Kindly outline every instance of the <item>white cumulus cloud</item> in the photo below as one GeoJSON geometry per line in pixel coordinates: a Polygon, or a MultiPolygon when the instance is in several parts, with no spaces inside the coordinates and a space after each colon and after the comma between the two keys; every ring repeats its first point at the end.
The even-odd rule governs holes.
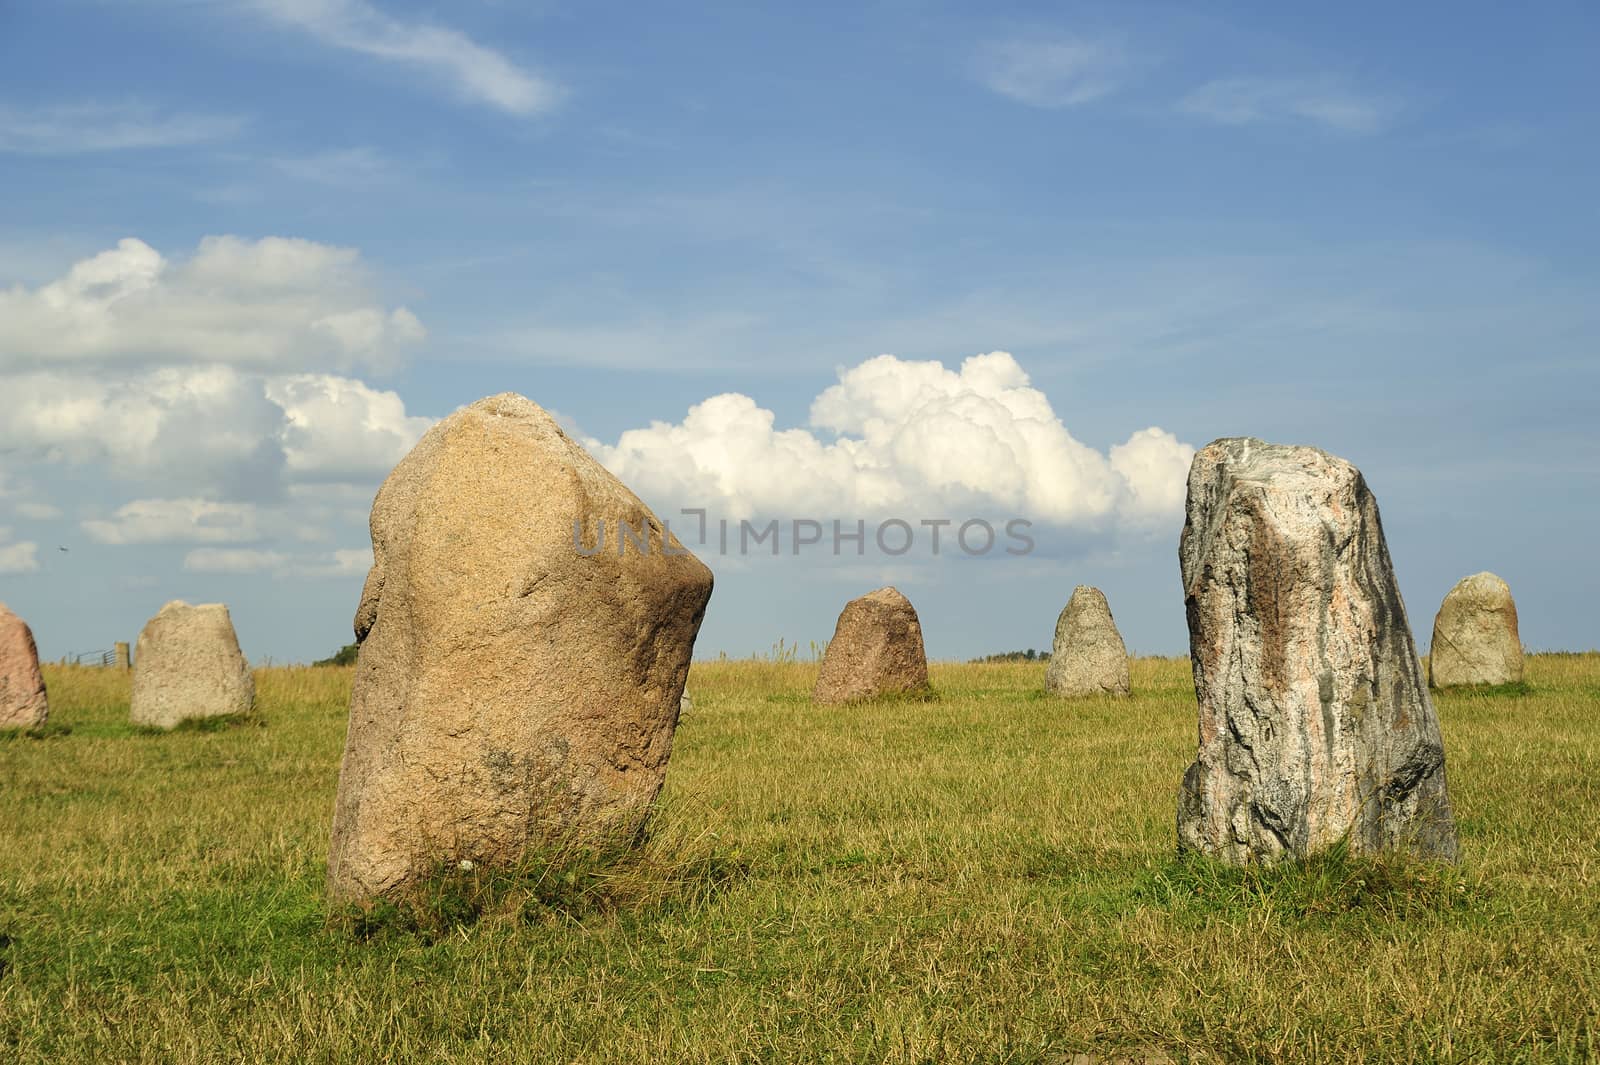
{"type": "Polygon", "coordinates": [[[127,376],[58,372],[29,372],[0,376],[9,404],[8,416],[0,426],[0,446],[50,461],[99,465],[121,478],[164,480],[210,490],[247,482],[275,485],[284,460],[279,434],[284,412],[266,397],[260,381],[226,366],[196,367],[164,367],[127,376]]]}
{"type": "Polygon", "coordinates": [[[1074,438],[1010,353],[994,352],[969,358],[955,372],[934,361],[919,362],[883,355],[847,370],[811,404],[810,428],[778,429],[773,413],[740,393],[716,395],[691,408],[683,421],[623,432],[615,445],[586,441],[599,459],[629,485],[662,505],[717,508],[730,517],[776,516],[941,515],[965,508],[1002,508],[1023,517],[1060,524],[1142,523],[1181,511],[1186,473],[1195,449],[1161,428],[1145,428],[1104,454],[1074,438]]]}
{"type": "Polygon", "coordinates": [[[403,349],[426,336],[420,321],[406,307],[385,308],[378,302],[357,251],[300,239],[272,237],[251,241],[232,236],[205,237],[191,256],[174,262],[135,237],[73,265],[64,277],[33,288],[18,284],[0,291],[0,372],[71,362],[102,364],[224,363],[263,369],[286,369],[308,364],[339,367],[388,365],[403,349]]]}
{"type": "Polygon", "coordinates": [[[270,497],[298,481],[370,484],[383,477],[431,425],[431,419],[406,415],[403,400],[394,391],[376,390],[358,380],[321,373],[262,377],[223,366],[164,367],[123,377],[64,373],[27,373],[0,377],[10,409],[0,428],[0,446],[50,461],[97,465],[122,478],[233,496],[270,497]]]}
{"type": "Polygon", "coordinates": [[[432,419],[407,415],[402,398],[393,391],[378,391],[355,379],[322,374],[300,374],[266,381],[266,396],[282,410],[284,423],[280,435],[290,476],[297,480],[363,481],[385,474],[405,455],[432,423],[432,419]]]}

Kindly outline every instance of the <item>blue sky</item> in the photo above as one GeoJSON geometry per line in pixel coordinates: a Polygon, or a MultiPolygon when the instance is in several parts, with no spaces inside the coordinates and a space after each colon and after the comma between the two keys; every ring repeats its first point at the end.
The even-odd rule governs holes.
{"type": "Polygon", "coordinates": [[[691,505],[734,518],[1029,518],[1039,546],[1031,557],[751,558],[704,556],[719,578],[698,652],[741,654],[828,637],[842,601],[892,580],[912,597],[939,658],[1047,644],[1055,616],[1078,582],[1102,586],[1133,650],[1176,654],[1187,646],[1175,555],[1187,450],[1228,434],[1318,445],[1357,463],[1377,493],[1414,629],[1424,645],[1438,601],[1459,577],[1488,568],[1510,581],[1531,647],[1600,646],[1595,533],[1600,520],[1598,100],[1600,15],[1592,5],[1332,5],[958,5],[938,3],[639,5],[372,0],[0,4],[0,198],[0,598],[30,621],[46,657],[129,640],[167,598],[228,602],[250,656],[308,660],[345,643],[368,557],[364,518],[377,483],[429,422],[488,393],[517,390],[554,410],[663,515],[691,505]]]}

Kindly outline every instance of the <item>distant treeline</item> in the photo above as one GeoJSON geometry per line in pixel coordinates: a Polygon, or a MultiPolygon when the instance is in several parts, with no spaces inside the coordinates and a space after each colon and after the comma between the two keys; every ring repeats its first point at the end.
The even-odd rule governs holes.
{"type": "Polygon", "coordinates": [[[360,644],[352,643],[343,647],[331,657],[314,661],[313,666],[344,666],[356,664],[360,644]]]}
{"type": "Polygon", "coordinates": [[[1049,651],[1040,651],[1031,648],[1021,651],[1015,651],[993,654],[972,659],[971,661],[977,663],[990,663],[1032,661],[1048,661],[1050,657],[1049,651]]]}

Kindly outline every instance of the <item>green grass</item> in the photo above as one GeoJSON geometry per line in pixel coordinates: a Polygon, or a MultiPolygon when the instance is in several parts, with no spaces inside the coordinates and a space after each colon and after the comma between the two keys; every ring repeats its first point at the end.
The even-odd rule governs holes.
{"type": "Polygon", "coordinates": [[[1532,656],[1526,690],[1437,694],[1464,857],[1458,868],[1360,860],[1336,853],[1296,866],[1241,871],[1174,856],[1177,781],[1193,753],[1195,712],[1186,660],[1136,661],[1133,699],[1046,699],[1039,663],[934,665],[935,698],[816,708],[806,696],[817,666],[795,661],[697,663],[661,809],[637,850],[532,854],[519,870],[444,869],[421,897],[364,914],[327,911],[321,881],[351,671],[339,667],[260,670],[255,720],[149,736],[127,725],[127,674],[107,669],[47,667],[53,725],[41,735],[0,737],[0,1060],[9,1061],[1074,1062],[1135,1054],[1171,1061],[1584,1061],[1600,1053],[1600,655],[1532,656]]]}

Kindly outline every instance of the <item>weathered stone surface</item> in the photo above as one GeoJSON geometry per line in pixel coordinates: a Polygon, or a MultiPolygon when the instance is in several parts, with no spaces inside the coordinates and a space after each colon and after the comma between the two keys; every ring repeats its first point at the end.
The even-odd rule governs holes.
{"type": "Polygon", "coordinates": [[[1079,585],[1058,618],[1049,662],[1046,671],[1046,690],[1054,694],[1069,697],[1093,695],[1127,695],[1130,691],[1129,663],[1125,645],[1115,624],[1106,598],[1100,590],[1090,586],[1079,585]]]}
{"type": "Polygon", "coordinates": [[[248,713],[254,705],[254,681],[247,662],[242,655],[227,607],[222,604],[191,605],[181,601],[171,601],[146,623],[138,638],[134,654],[130,719],[134,724],[169,729],[185,720],[248,713]]]}
{"type": "Polygon", "coordinates": [[[44,724],[48,717],[48,702],[45,684],[41,673],[35,641],[29,626],[0,602],[0,729],[21,729],[34,728],[44,724]]]}
{"type": "Polygon", "coordinates": [[[1233,863],[1306,857],[1346,840],[1352,853],[1396,851],[1453,860],[1457,846],[1439,729],[1398,590],[1374,498],[1355,467],[1318,449],[1235,438],[1210,443],[1192,462],[1180,557],[1199,710],[1199,751],[1181,786],[1178,815],[1179,849],[1204,852],[1233,863]]]}
{"type": "Polygon", "coordinates": [[[355,618],[360,648],[332,830],[327,883],[335,900],[364,901],[405,889],[446,862],[506,867],[542,844],[592,841],[637,833],[664,780],[694,643],[712,587],[712,573],[675,540],[663,545],[663,525],[638,498],[575,443],[537,403],[504,393],[464,407],[431,429],[382,484],[370,516],[374,559],[355,618]],[[648,536],[648,553],[636,547],[641,528],[648,536]],[[619,521],[633,529],[631,541],[618,534],[619,521]],[[591,551],[602,527],[604,549],[591,551]]]}
{"type": "Polygon", "coordinates": [[[1523,681],[1523,654],[1515,605],[1508,584],[1493,573],[1483,572],[1461,579],[1444,598],[1434,623],[1429,663],[1431,683],[1436,687],[1509,684],[1523,681]]]}
{"type": "Polygon", "coordinates": [[[894,587],[884,587],[847,603],[838,620],[835,633],[826,650],[814,691],[815,702],[836,704],[883,695],[918,692],[928,688],[928,673],[920,623],[912,604],[894,587]]]}

